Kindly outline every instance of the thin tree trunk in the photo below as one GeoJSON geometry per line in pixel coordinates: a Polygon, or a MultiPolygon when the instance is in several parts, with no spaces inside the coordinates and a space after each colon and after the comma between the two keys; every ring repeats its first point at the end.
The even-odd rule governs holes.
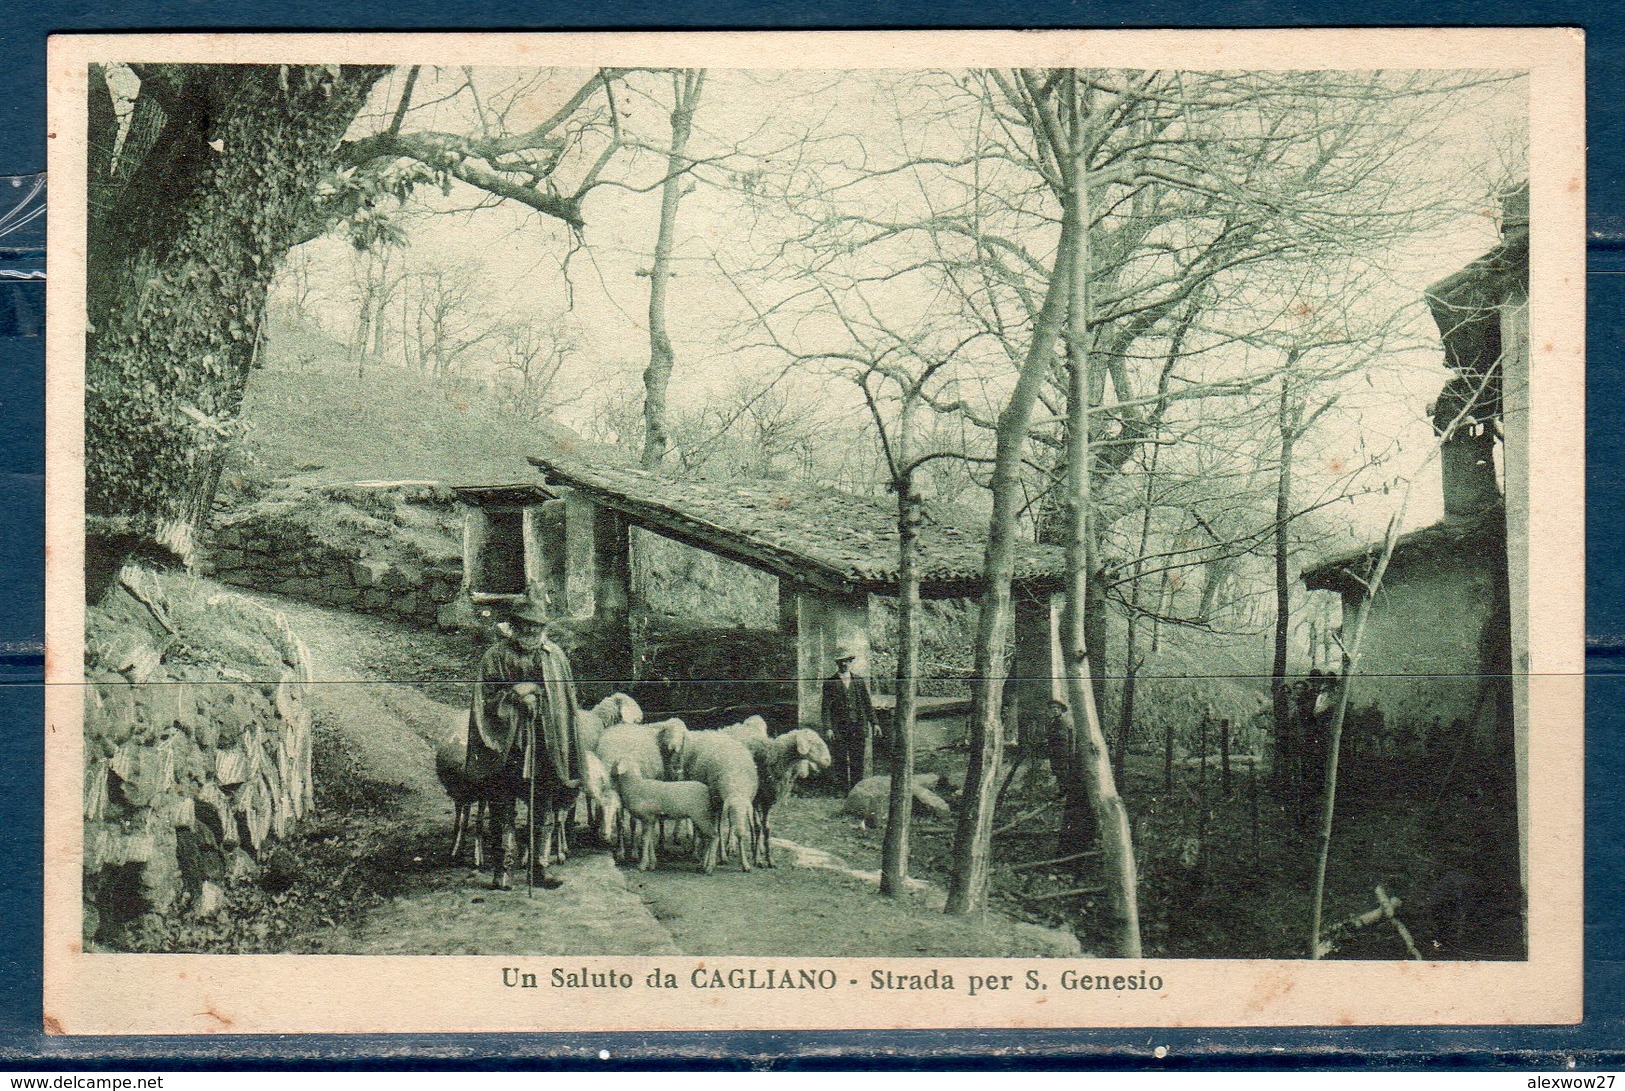
{"type": "Polygon", "coordinates": [[[944,912],[962,916],[980,910],[985,902],[990,843],[1002,738],[1001,708],[1005,667],[1004,644],[1010,618],[1016,520],[1021,501],[1022,458],[1037,395],[1055,358],[1055,349],[1065,315],[1071,277],[1084,229],[1075,199],[1064,202],[1062,230],[1052,274],[1017,381],[997,424],[995,456],[990,484],[992,507],[984,565],[984,587],[975,640],[969,721],[970,752],[962,807],[956,828],[952,874],[944,912]]]}
{"type": "MultiPolygon", "coordinates": [[[[898,483],[900,545],[898,617],[898,650],[896,670],[896,701],[891,741],[889,806],[882,856],[881,893],[898,898],[906,893],[913,796],[913,738],[916,715],[919,648],[917,617],[920,608],[917,535],[920,522],[920,502],[914,487],[912,470],[906,470],[898,483]]],[[[907,435],[905,430],[901,442],[907,458],[907,435]]]]}
{"type": "MultiPolygon", "coordinates": [[[[1137,643],[1144,576],[1138,566],[1131,584],[1129,613],[1125,643],[1124,673],[1119,714],[1119,725],[1113,757],[1113,761],[1118,777],[1122,776],[1125,763],[1128,740],[1133,729],[1135,695],[1138,670],[1137,643]]],[[[1148,548],[1154,493],[1154,483],[1160,447],[1153,445],[1147,466],[1147,478],[1139,540],[1138,557],[1145,558],[1148,548]]]]}
{"type": "MultiPolygon", "coordinates": [[[[1136,869],[1128,814],[1117,791],[1105,738],[1099,720],[1087,638],[1090,593],[1094,579],[1093,559],[1090,554],[1093,470],[1089,438],[1092,384],[1089,323],[1091,264],[1087,232],[1082,233],[1071,269],[1067,330],[1069,394],[1068,402],[1067,479],[1070,513],[1067,549],[1068,592],[1066,605],[1063,660],[1069,699],[1073,712],[1075,757],[1089,793],[1096,820],[1110,912],[1116,932],[1117,954],[1134,959],[1141,955],[1136,869]]],[[[1090,222],[1085,160],[1074,148],[1073,173],[1074,214],[1085,224],[1090,222]]],[[[1074,118],[1080,116],[1075,72],[1070,83],[1074,118]]]]}
{"type": "Polygon", "coordinates": [[[1131,613],[1128,623],[1125,644],[1125,661],[1120,700],[1119,725],[1112,756],[1117,775],[1121,776],[1125,764],[1128,741],[1133,728],[1135,707],[1137,672],[1136,651],[1138,619],[1131,613]]]}
{"type": "Polygon", "coordinates": [[[411,328],[409,318],[409,303],[407,285],[403,282],[401,290],[401,346],[403,367],[409,370],[417,369],[417,363],[413,356],[411,338],[411,328]]]}
{"type": "Polygon", "coordinates": [[[375,364],[381,364],[384,353],[386,334],[386,311],[389,301],[390,290],[389,279],[390,256],[388,247],[381,245],[379,256],[378,282],[375,286],[374,304],[371,322],[371,338],[366,350],[375,364]]]}
{"type": "Polygon", "coordinates": [[[677,213],[687,175],[684,152],[692,130],[693,119],[703,85],[705,70],[690,70],[672,74],[674,99],[670,120],[672,136],[663,186],[659,224],[650,276],[649,318],[650,360],[644,375],[645,441],[641,461],[645,468],[659,467],[670,445],[667,429],[667,395],[676,360],[665,320],[677,213]]]}
{"type": "Polygon", "coordinates": [[[1204,714],[1200,721],[1198,731],[1198,768],[1197,789],[1198,801],[1205,800],[1205,781],[1208,764],[1208,740],[1209,726],[1211,721],[1208,715],[1204,714]]]}
{"type": "Polygon", "coordinates": [[[1165,794],[1171,794],[1174,786],[1174,763],[1175,733],[1174,720],[1170,717],[1165,720],[1164,735],[1164,788],[1165,794]]]}
{"type": "Polygon", "coordinates": [[[1280,447],[1273,536],[1276,603],[1271,691],[1276,743],[1272,775],[1280,798],[1288,801],[1293,814],[1301,813],[1302,758],[1298,727],[1293,721],[1290,695],[1287,680],[1291,599],[1288,571],[1289,553],[1288,529],[1292,502],[1292,462],[1298,414],[1294,408],[1289,358],[1287,371],[1283,373],[1278,412],[1280,447]]]}
{"type": "Polygon", "coordinates": [[[1169,572],[1165,569],[1160,580],[1156,602],[1157,606],[1152,622],[1150,655],[1156,656],[1160,649],[1161,618],[1168,615],[1169,603],[1171,599],[1171,585],[1169,572]]]}
{"type": "Polygon", "coordinates": [[[1367,584],[1344,656],[1344,671],[1329,731],[1326,760],[1325,780],[1322,797],[1312,901],[1309,958],[1319,960],[1321,953],[1321,927],[1326,873],[1334,818],[1340,745],[1351,691],[1359,666],[1361,645],[1370,613],[1371,604],[1381,585],[1393,553],[1406,505],[1402,503],[1399,511],[1390,522],[1377,564],[1367,584]]]}
{"type": "Polygon", "coordinates": [[[373,310],[370,294],[363,300],[352,352],[358,380],[364,380],[367,350],[371,335],[371,326],[373,310]]]}
{"type": "Polygon", "coordinates": [[[1259,765],[1256,760],[1250,767],[1249,782],[1250,837],[1252,857],[1255,868],[1259,865],[1261,858],[1261,846],[1260,829],[1261,821],[1259,791],[1259,765]]]}

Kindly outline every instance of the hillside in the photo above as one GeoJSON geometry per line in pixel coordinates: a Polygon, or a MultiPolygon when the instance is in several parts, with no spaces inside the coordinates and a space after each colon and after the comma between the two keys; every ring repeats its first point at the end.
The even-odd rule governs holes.
{"type": "Polygon", "coordinates": [[[248,429],[243,446],[233,460],[228,486],[267,480],[289,480],[311,485],[377,480],[436,481],[448,484],[483,484],[534,481],[537,475],[526,456],[554,452],[619,458],[611,449],[587,442],[561,426],[543,421],[527,420],[499,408],[482,388],[448,390],[400,369],[379,370],[365,379],[329,370],[289,370],[269,368],[252,373],[241,417],[248,429]]]}

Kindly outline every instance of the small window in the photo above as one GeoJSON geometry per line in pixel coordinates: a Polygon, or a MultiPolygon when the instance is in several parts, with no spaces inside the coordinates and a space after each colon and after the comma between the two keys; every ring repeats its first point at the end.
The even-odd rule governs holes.
{"type": "Polygon", "coordinates": [[[484,545],[477,563],[478,574],[473,589],[476,593],[514,595],[522,594],[526,591],[522,514],[519,510],[487,510],[487,532],[484,545]]]}

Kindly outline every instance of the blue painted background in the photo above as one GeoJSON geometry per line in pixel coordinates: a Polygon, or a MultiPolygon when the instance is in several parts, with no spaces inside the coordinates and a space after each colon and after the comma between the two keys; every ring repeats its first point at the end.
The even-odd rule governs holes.
{"type": "MultiPolygon", "coordinates": [[[[1625,430],[1616,408],[1625,402],[1625,199],[1625,6],[1614,0],[1591,2],[1343,0],[1313,4],[1255,0],[1142,0],[1133,4],[1031,0],[1019,5],[940,0],[805,0],[792,4],[724,0],[688,5],[632,0],[600,5],[468,0],[450,25],[442,0],[397,0],[379,23],[381,6],[336,0],[276,0],[257,6],[206,0],[146,0],[95,6],[79,0],[12,0],[0,20],[0,174],[40,172],[45,164],[44,38],[55,32],[176,29],[459,29],[865,27],[1440,25],[1575,25],[1587,30],[1590,231],[1588,420],[1588,440],[1589,661],[1587,773],[1587,1019],[1580,1027],[984,1033],[489,1036],[181,1038],[48,1040],[40,1031],[40,885],[43,717],[38,656],[0,653],[0,725],[5,781],[0,804],[0,1066],[212,1068],[226,1060],[258,1067],[528,1067],[563,1064],[608,1067],[682,1062],[740,1067],[770,1059],[792,1067],[952,1065],[957,1058],[999,1047],[1001,1056],[978,1066],[1197,1067],[1560,1067],[1570,1057],[1593,1069],[1625,1058],[1625,745],[1625,566],[1619,558],[1625,515],[1619,467],[1625,455],[1625,430]],[[1151,1059],[1157,1044],[1170,1047],[1166,1060],[1151,1059]]],[[[38,342],[0,339],[0,649],[43,634],[43,354],[38,342]]]]}

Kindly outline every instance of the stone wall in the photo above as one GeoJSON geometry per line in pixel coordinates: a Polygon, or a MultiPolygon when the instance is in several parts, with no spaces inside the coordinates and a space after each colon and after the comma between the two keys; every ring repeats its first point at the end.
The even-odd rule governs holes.
{"type": "Polygon", "coordinates": [[[668,620],[649,627],[637,643],[637,682],[630,687],[651,721],[678,713],[687,716],[693,728],[721,727],[752,714],[763,715],[776,731],[794,728],[797,692],[795,679],[796,645],[793,637],[774,630],[688,626],[668,620]],[[709,720],[701,711],[715,709],[718,717],[709,720]]]}
{"type": "MultiPolygon", "coordinates": [[[[1481,692],[1496,672],[1488,665],[1488,644],[1497,628],[1504,635],[1505,615],[1497,613],[1498,595],[1492,559],[1470,548],[1396,556],[1373,605],[1362,642],[1362,656],[1350,703],[1375,709],[1374,725],[1393,737],[1383,745],[1418,752],[1419,746],[1447,756],[1459,745],[1485,756],[1500,754],[1503,741],[1495,730],[1498,707],[1481,692]]],[[[1358,607],[1351,599],[1344,607],[1344,617],[1352,620],[1358,607]]]]}
{"type": "Polygon", "coordinates": [[[282,617],[232,593],[222,593],[184,577],[160,577],[144,569],[127,568],[104,600],[86,613],[83,941],[115,948],[148,918],[186,912],[205,917],[220,908],[228,879],[253,875],[269,842],[285,836],[312,805],[312,720],[306,697],[311,680],[308,654],[282,617]]]}
{"type": "Polygon", "coordinates": [[[454,625],[461,619],[459,593],[463,580],[461,514],[453,494],[435,484],[406,484],[331,486],[309,490],[284,489],[217,520],[205,558],[205,570],[223,582],[425,625],[454,625]]]}

